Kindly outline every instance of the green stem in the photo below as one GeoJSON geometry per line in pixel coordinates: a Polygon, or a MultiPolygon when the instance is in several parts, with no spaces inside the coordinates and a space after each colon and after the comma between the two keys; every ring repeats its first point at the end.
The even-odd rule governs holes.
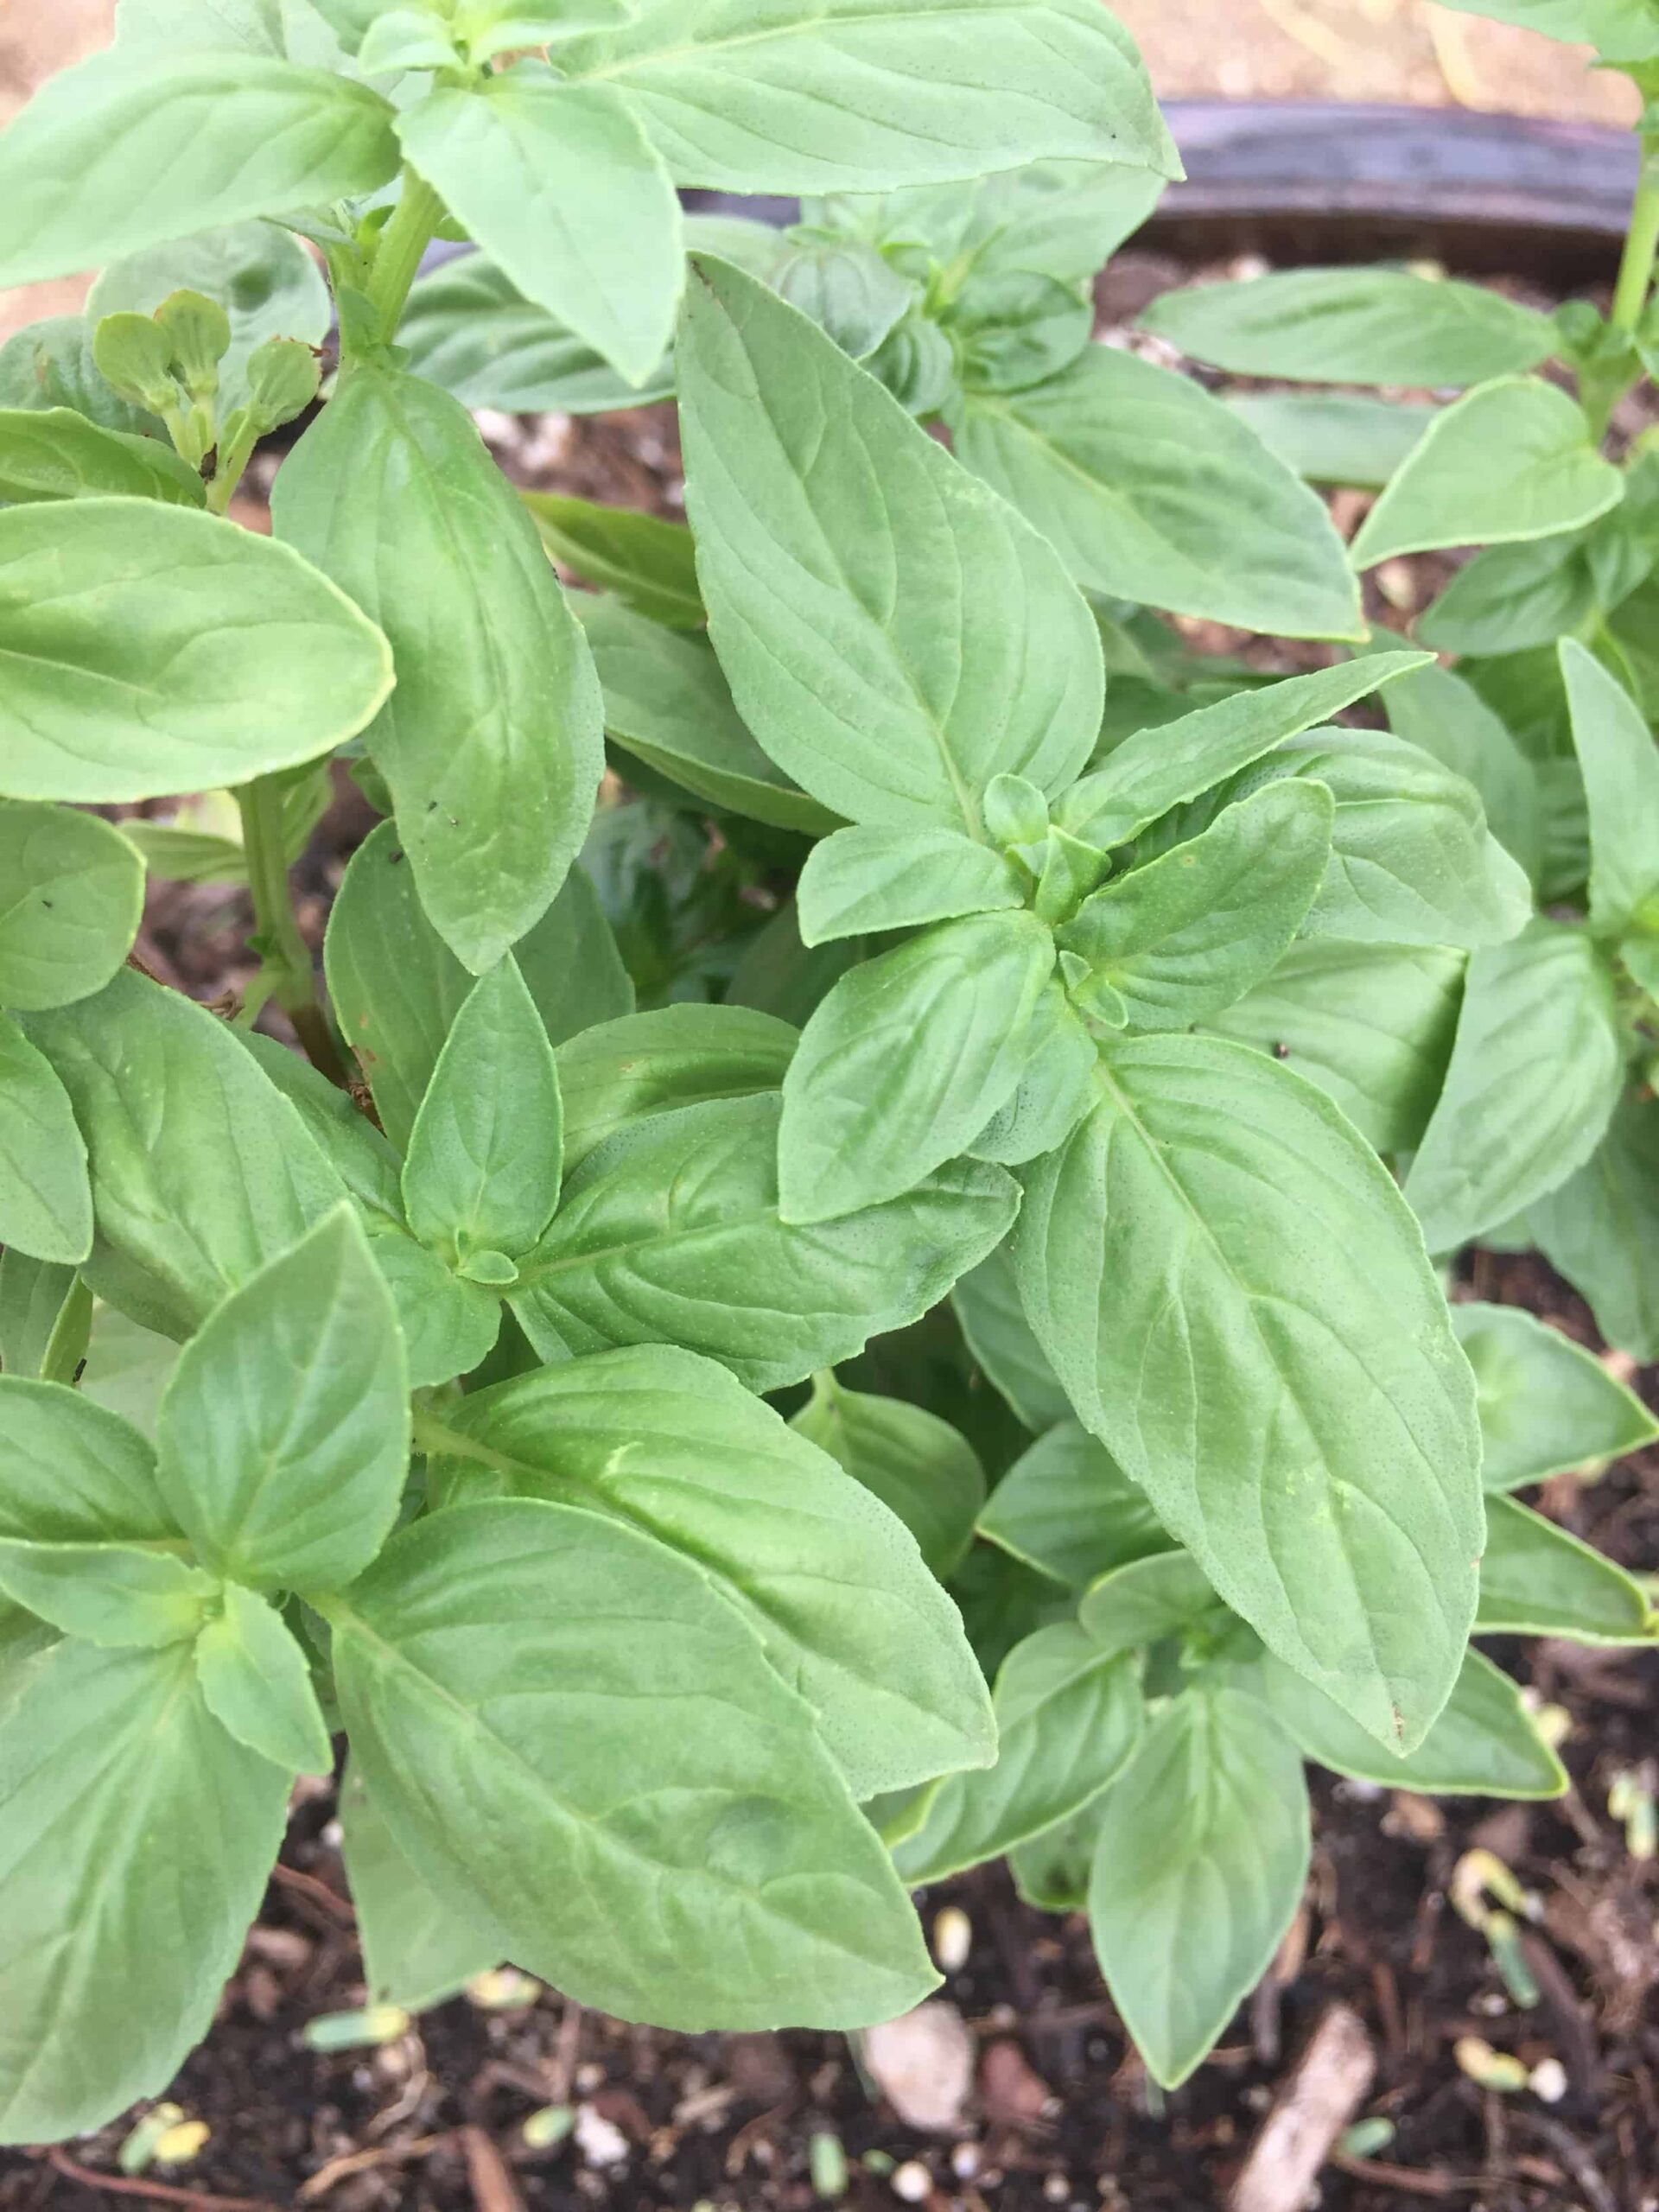
{"type": "Polygon", "coordinates": [[[401,196],[377,246],[366,295],[378,316],[382,340],[391,342],[423,257],[444,214],[443,202],[438,194],[411,169],[404,168],[401,196]]]}
{"type": "Polygon", "coordinates": [[[279,779],[265,775],[237,791],[255,919],[254,943],[261,957],[261,974],[256,983],[270,982],[270,994],[285,1011],[311,1063],[341,1088],[348,1087],[346,1072],[316,995],[312,956],[299,929],[292,902],[283,841],[283,789],[279,779]]]}
{"type": "Polygon", "coordinates": [[[1644,139],[1642,166],[1618,276],[1611,316],[1611,327],[1627,334],[1635,332],[1645,307],[1659,251],[1659,145],[1644,139]]]}

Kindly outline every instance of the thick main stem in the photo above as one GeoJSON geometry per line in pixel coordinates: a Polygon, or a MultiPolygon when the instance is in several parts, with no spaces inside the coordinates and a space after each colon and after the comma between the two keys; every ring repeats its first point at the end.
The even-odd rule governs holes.
{"type": "Polygon", "coordinates": [[[367,294],[378,316],[381,338],[388,343],[392,340],[423,254],[444,214],[443,203],[438,194],[412,170],[404,168],[401,196],[376,248],[367,294]]]}
{"type": "Polygon", "coordinates": [[[341,1088],[347,1086],[347,1075],[316,995],[311,952],[301,933],[293,906],[284,846],[283,791],[278,779],[266,775],[237,791],[255,920],[255,939],[270,994],[287,1014],[308,1058],[319,1070],[341,1088]]]}
{"type": "Polygon", "coordinates": [[[1635,331],[1644,310],[1659,250],[1659,141],[1643,140],[1643,161],[1618,273],[1611,315],[1611,327],[1628,334],[1635,331]]]}

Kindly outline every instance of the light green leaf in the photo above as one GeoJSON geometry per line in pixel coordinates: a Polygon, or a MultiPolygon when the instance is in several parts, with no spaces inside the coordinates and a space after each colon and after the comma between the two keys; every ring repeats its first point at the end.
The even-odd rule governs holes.
{"type": "Polygon", "coordinates": [[[847,826],[813,847],[802,871],[797,892],[802,938],[806,944],[1020,906],[1026,902],[1019,878],[1006,855],[944,826],[862,824],[847,826]]]}
{"type": "Polygon", "coordinates": [[[1022,772],[1050,792],[1065,786],[1086,761],[1098,728],[1102,677],[1095,625],[1049,547],[947,455],[884,390],[804,318],[728,265],[698,260],[688,291],[678,349],[688,499],[711,632],[741,716],[773,759],[826,807],[857,821],[944,823],[977,835],[982,790],[998,772],[1022,772]]]}
{"type": "Polygon", "coordinates": [[[1224,809],[1209,829],[1111,881],[1089,899],[1058,936],[1062,949],[1077,954],[1122,999],[1131,1027],[1184,1029],[1211,1017],[1269,974],[1294,939],[1314,900],[1332,855],[1332,800],[1322,785],[1291,779],[1224,809]]]}
{"type": "Polygon", "coordinates": [[[445,1040],[414,1123],[402,1177],[410,1228],[421,1241],[460,1268],[478,1250],[493,1250],[517,1261],[542,1236],[557,1205],[562,1160],[562,1108],[554,1051],[533,1001],[510,954],[480,980],[464,1001],[445,1040]]]}
{"type": "Polygon", "coordinates": [[[1542,860],[1542,798],[1538,772],[1494,709],[1459,675],[1432,664],[1391,683],[1384,695],[1384,712],[1395,735],[1426,752],[1471,785],[1479,795],[1491,831],[1535,881],[1542,860]]]}
{"type": "Polygon", "coordinates": [[[102,988],[124,961],[141,918],[144,886],[143,866],[132,846],[114,826],[94,816],[54,807],[0,800],[0,1004],[27,1012],[73,1001],[102,988]]]}
{"type": "Polygon", "coordinates": [[[1562,639],[1559,650],[1576,751],[1585,779],[1591,838],[1590,924],[1599,932],[1617,933],[1629,927],[1659,932],[1659,752],[1643,714],[1618,680],[1576,639],[1562,639]]]}
{"type": "Polygon", "coordinates": [[[1587,1644],[1621,1644],[1653,1642],[1656,1634],[1653,1617],[1642,1586],[1611,1560],[1553,1522],[1506,1497],[1487,1501],[1487,1546],[1482,1560],[1477,1632],[1517,1632],[1559,1637],[1587,1644]]]}
{"type": "Polygon", "coordinates": [[[440,86],[402,112],[397,124],[406,157],[441,194],[452,212],[526,297],[550,311],[636,386],[646,384],[670,342],[683,276],[680,208],[671,180],[628,102],[610,86],[563,83],[544,68],[524,63],[466,89],[440,86]]]}
{"type": "Polygon", "coordinates": [[[463,1914],[480,1903],[518,1964],[553,1981],[575,2002],[684,2030],[861,2024],[906,2010],[938,1982],[896,1877],[812,1727],[810,1710],[772,1669],[751,1630],[696,1566],[619,1522],[566,1504],[500,1500],[444,1511],[402,1532],[334,1617],[336,1677],[353,1752],[399,1847],[442,1900],[463,1914]]]}
{"type": "Polygon", "coordinates": [[[188,1642],[154,1650],[108,1650],[71,1638],[40,1657],[0,1726],[0,1974],[8,1998],[0,2024],[0,2142],[44,2143],[102,2126],[138,2097],[159,2094],[208,2026],[259,1904],[283,1831],[289,1783],[281,1770],[233,1742],[208,1712],[195,1687],[188,1642]]]}
{"type": "Polygon", "coordinates": [[[93,1238],[92,1199],[88,1180],[86,1146],[76,1122],[70,1097],[52,1065],[7,1015],[0,1013],[0,1241],[37,1259],[74,1265],[88,1258],[93,1238]]]}
{"type": "Polygon", "coordinates": [[[1577,531],[1512,544],[1495,544],[1460,567],[1415,626],[1423,643],[1437,651],[1465,655],[1498,655],[1553,645],[1592,614],[1596,599],[1594,579],[1584,551],[1584,534],[1577,531]]]}
{"type": "Polygon", "coordinates": [[[1030,1167],[1014,1246],[1023,1303],[1084,1423],[1100,1437],[1225,1600],[1382,1740],[1415,1743],[1446,1695],[1472,1615],[1481,1521],[1473,1386],[1414,1225],[1391,1178],[1325,1096],[1264,1057],[1217,1039],[1170,1036],[1115,1045],[1100,1063],[1100,1103],[1062,1149],[1030,1167]]]}
{"type": "Polygon", "coordinates": [[[186,1346],[162,1396],[157,1433],[159,1478],[168,1503],[200,1556],[222,1573],[257,1588],[341,1588],[374,1558],[397,1512],[408,1464],[408,1395],[403,1345],[391,1299],[353,1211],[343,1205],[229,1296],[186,1346]]]}
{"type": "Polygon", "coordinates": [[[969,1349],[991,1385],[1001,1395],[1025,1427],[1035,1435],[1073,1417],[1071,1404],[1033,1332],[1020,1300],[1010,1250],[1003,1245],[961,1277],[950,1291],[951,1302],[969,1349]]]}
{"type": "Polygon", "coordinates": [[[1602,1141],[1580,1171],[1528,1209],[1528,1227],[1548,1258],[1585,1296],[1607,1342],[1644,1361],[1659,1355],[1659,1103],[1628,1090],[1619,1101],[1602,1141]]]}
{"type": "Polygon", "coordinates": [[[1230,410],[1192,381],[1112,346],[1092,346],[1059,375],[1018,394],[970,394],[955,443],[958,456],[1042,531],[1081,585],[1103,594],[1286,636],[1356,638],[1362,631],[1355,586],[1322,500],[1281,463],[1230,410]]]}
{"type": "Polygon", "coordinates": [[[1097,162],[1039,160],[1012,169],[933,187],[912,187],[880,196],[842,195],[806,206],[804,219],[851,230],[878,245],[921,241],[967,282],[976,275],[1034,270],[1068,284],[1085,285],[1151,213],[1165,186],[1160,176],[1097,162]]]}
{"type": "Polygon", "coordinates": [[[197,1678],[207,1707],[235,1739],[288,1772],[330,1777],[334,1761],[328,1731],[311,1681],[307,1656],[277,1611],[254,1592],[232,1581],[224,1586],[222,1611],[202,1626],[194,1645],[197,1678]]]}
{"type": "Polygon", "coordinates": [[[81,1395],[126,1420],[147,1437],[153,1437],[161,1395],[179,1355],[178,1344],[146,1328],[109,1306],[95,1305],[91,1339],[76,1388],[81,1395]]]}
{"type": "Polygon", "coordinates": [[[1420,1141],[1441,1090],[1457,1029],[1465,956],[1446,948],[1349,943],[1320,936],[1294,943],[1268,977],[1213,1019],[1217,1032],[1268,1053],[1325,1090],[1374,1150],[1385,1154],[1412,1149],[1420,1141]]]}
{"type": "Polygon", "coordinates": [[[1088,345],[1095,321],[1092,294],[1035,271],[1011,270],[976,276],[965,284],[941,321],[957,351],[957,370],[963,385],[968,391],[1018,392],[1060,373],[1088,345]]]}
{"type": "Polygon", "coordinates": [[[1659,58],[1659,28],[1649,0],[1443,0],[1443,3],[1463,13],[1473,13],[1571,43],[1588,43],[1610,61],[1646,61],[1659,58]]]}
{"type": "Polygon", "coordinates": [[[37,1261],[16,1247],[0,1252],[0,1370],[6,1376],[39,1377],[76,1278],[74,1268],[65,1263],[37,1261]]]}
{"type": "Polygon", "coordinates": [[[97,368],[92,352],[92,326],[79,315],[51,317],[22,327],[0,346],[0,406],[19,410],[67,409],[106,429],[134,435],[163,435],[160,421],[115,395],[97,368]]]}
{"type": "Polygon", "coordinates": [[[0,1380],[0,1411],[7,1447],[0,1460],[0,1536],[39,1543],[82,1546],[171,1540],[178,1532],[157,1484],[154,1452],[135,1427],[64,1385],[8,1375],[0,1380]]]}
{"type": "Polygon", "coordinates": [[[957,1428],[925,1408],[901,1400],[848,1389],[827,1370],[814,1376],[812,1398],[794,1416],[790,1425],[881,1501],[911,1530],[928,1570],[944,1582],[966,1556],[985,1496],[985,1474],[973,1447],[957,1428]]]}
{"type": "Polygon", "coordinates": [[[590,586],[613,594],[629,612],[673,629],[698,630],[704,625],[705,613],[696,575],[693,539],[685,524],[554,493],[521,490],[520,495],[550,556],[590,586]]]}
{"type": "Polygon", "coordinates": [[[397,173],[391,108],[376,92],[348,79],[251,53],[156,50],[145,55],[100,54],[52,79],[0,138],[0,195],[8,207],[7,247],[0,255],[0,289],[61,276],[218,226],[375,192],[397,173]]]}
{"type": "Polygon", "coordinates": [[[155,1647],[194,1637],[218,1593],[216,1580],[175,1554],[120,1542],[48,1542],[0,1539],[0,1589],[8,1598],[69,1636],[108,1647],[155,1647]]]}
{"type": "Polygon", "coordinates": [[[1624,1040],[1611,972],[1587,934],[1541,918],[1511,942],[1475,953],[1470,959],[1457,1035],[1443,1092],[1407,1177],[1406,1190],[1432,1251],[1448,1252],[1530,1208],[1586,1162],[1605,1131],[1624,1080],[1624,1040]]]}
{"type": "Polygon", "coordinates": [[[1114,1653],[1138,1649],[1175,1637],[1231,1625],[1236,1619],[1189,1554],[1179,1548],[1167,1548],[1114,1567],[1089,1587],[1079,1607],[1079,1623],[1098,1645],[1114,1653]]]}
{"type": "Polygon", "coordinates": [[[1311,483],[1380,490],[1405,461],[1440,410],[1434,406],[1323,393],[1229,393],[1225,404],[1282,462],[1311,483]]]}
{"type": "Polygon", "coordinates": [[[1598,453],[1584,412],[1565,391],[1536,378],[1505,377],[1477,387],[1440,415],[1371,510],[1350,550],[1355,569],[1366,569],[1400,554],[1467,543],[1482,545],[1540,538],[1578,527],[1617,505],[1624,492],[1623,474],[1598,453]]]}
{"type": "Polygon", "coordinates": [[[1432,664],[1427,654],[1380,654],[1246,690],[1135,732],[1114,748],[1104,764],[1065,794],[1058,811],[1060,823],[1075,835],[1104,849],[1128,842],[1160,817],[1247,767],[1287,740],[1330,721],[1334,715],[1404,674],[1432,664]]]}
{"type": "Polygon", "coordinates": [[[739,1006],[684,1004],[668,1007],[600,1025],[563,1045],[556,1056],[563,1104],[565,1166],[568,1173],[608,1137],[641,1120],[675,1107],[778,1090],[798,1042],[798,1032],[771,1016],[739,1006]]]}
{"type": "Polygon", "coordinates": [[[67,409],[32,410],[0,408],[0,500],[20,503],[120,494],[200,509],[206,493],[200,475],[159,440],[101,428],[67,409]]]}
{"type": "Polygon", "coordinates": [[[754,1390],[776,1389],[855,1353],[870,1337],[917,1319],[1001,1239],[1013,1217],[1018,1193],[1001,1168],[962,1160],[944,1166],[901,1196],[834,1221],[793,1227],[779,1217],[777,1186],[778,1100],[759,1096],[710,1102],[656,1116],[599,1145],[567,1180],[559,1211],[512,1301],[526,1333],[543,1359],[667,1338],[721,1360],[754,1390]]]}
{"type": "Polygon", "coordinates": [[[1084,0],[1039,6],[1027,0],[920,0],[900,14],[869,0],[833,0],[807,14],[791,0],[645,0],[629,24],[563,47],[559,61],[575,78],[607,80],[626,93],[678,183],[743,193],[875,190],[1009,168],[1040,155],[1087,158],[1176,174],[1179,167],[1132,42],[1114,18],[1084,0]]]}
{"type": "Polygon", "coordinates": [[[971,1141],[968,1156],[1009,1166],[1020,1166],[1062,1143],[1093,1103],[1094,1040],[1089,1028],[1064,994],[1058,975],[1046,985],[1031,1027],[1034,1041],[1013,1093],[971,1141]]]}
{"type": "Polygon", "coordinates": [[[1198,360],[1236,374],[1311,381],[1433,387],[1470,385],[1535,367],[1557,351],[1558,339],[1551,317],[1484,287],[1382,267],[1345,267],[1279,271],[1244,282],[1211,283],[1165,292],[1140,316],[1141,324],[1198,360]]]}
{"type": "Polygon", "coordinates": [[[998,1671],[994,1696],[998,1747],[995,1765],[977,1773],[947,1775],[931,1795],[921,1829],[893,1852],[899,1872],[911,1886],[938,1880],[995,1857],[1077,1814],[1105,1789],[1131,1758],[1140,1734],[1143,1707],[1135,1664],[1128,1656],[1105,1653],[1074,1624],[1057,1622],[1016,1644],[998,1671]]]}
{"type": "Polygon", "coordinates": [[[458,402],[395,368],[357,362],[283,467],[272,502],[275,528],[385,623],[397,666],[397,688],[367,740],[395,800],[398,831],[428,915],[463,965],[485,971],[539,919],[564,880],[588,827],[602,765],[601,696],[586,648],[531,524],[458,402]]]}
{"type": "Polygon", "coordinates": [[[822,1736],[859,1798],[918,1782],[948,1769],[988,1762],[995,1744],[983,1685],[951,1606],[886,1501],[789,1427],[714,1363],[658,1344],[559,1363],[469,1396],[420,1430],[435,1494],[447,1501],[506,1494],[587,1507],[614,1517],[696,1565],[749,1621],[779,1675],[814,1711],[822,1736]]]}
{"type": "Polygon", "coordinates": [[[776,827],[817,834],[836,829],[842,818],[809,797],[771,761],[737,714],[723,671],[706,637],[671,631],[613,601],[582,596],[574,602],[592,652],[603,693],[606,733],[629,753],[704,801],[776,827]]]}
{"type": "Polygon", "coordinates": [[[867,361],[919,299],[919,288],[872,247],[860,240],[796,230],[770,268],[754,270],[785,301],[808,315],[854,360],[867,361]]]}
{"type": "MultiPolygon", "coordinates": [[[[395,1147],[404,1149],[448,1034],[475,981],[427,918],[395,825],[384,823],[353,855],[331,914],[324,949],[328,988],[345,1035],[361,1061],[383,1126],[395,1147]]],[[[578,868],[570,874],[541,920],[512,947],[513,957],[555,1046],[589,1027],[632,1011],[632,989],[589,878],[578,868]]]]}
{"type": "Polygon", "coordinates": [[[1060,1421],[1017,1459],[995,1486],[977,1522],[977,1533],[1028,1565],[1073,1588],[1082,1589],[1115,1567],[1166,1550],[1172,1543],[1143,1492],[1130,1481],[1103,1446],[1074,1420],[1060,1421]]]}
{"type": "Polygon", "coordinates": [[[1168,2088],[1179,2085],[1201,2063],[1243,1998],[1265,1973],[1302,1895],[1310,1853],[1308,1802],[1299,1757],[1267,1712],[1254,1700],[1228,1688],[1192,1688],[1166,1706],[1147,1727],[1135,1760],[1105,1796],[1090,1882],[1089,1912],[1094,1946],[1115,2004],[1153,2076],[1168,2088]]]}
{"type": "Polygon", "coordinates": [[[1505,1491],[1637,1451],[1659,1437],[1659,1425],[1639,1399],[1599,1360],[1561,1332],[1521,1309],[1471,1301],[1452,1304],[1453,1327],[1474,1371],[1484,1447],[1483,1481],[1488,1492],[1505,1491]]]}
{"type": "Polygon", "coordinates": [[[0,569],[6,599],[0,609],[0,656],[8,669],[0,709],[0,785],[9,796],[41,799],[126,800],[228,783],[313,759],[362,729],[387,696],[393,677],[385,640],[335,587],[289,549],[208,516],[145,500],[96,498],[37,504],[0,510],[0,569]]]}
{"type": "Polygon", "coordinates": [[[1516,1685],[1478,1651],[1467,1650],[1448,1702],[1423,1741],[1405,1758],[1394,1758],[1304,1677],[1266,1655],[1254,1675],[1275,1715],[1306,1757],[1335,1772],[1374,1783],[1438,1796],[1473,1795],[1533,1799],[1558,1797],[1567,1787],[1567,1777],[1527,1713],[1516,1685]]]}
{"type": "Polygon", "coordinates": [[[493,407],[507,411],[553,411],[586,415],[638,405],[666,397],[673,389],[672,363],[665,357],[646,385],[636,389],[571,331],[521,294],[505,274],[480,253],[471,253],[439,265],[414,285],[398,332],[398,344],[408,351],[410,370],[448,391],[469,408],[493,407]]]}
{"type": "Polygon", "coordinates": [[[339,1794],[341,1847],[358,1925],[370,2002],[397,2005],[414,2012],[441,2002],[501,1962],[501,1942],[485,1924],[481,1910],[469,1919],[449,1908],[423,1882],[395,1840],[376,1800],[370,1794],[354,1763],[348,1763],[339,1794]]]}

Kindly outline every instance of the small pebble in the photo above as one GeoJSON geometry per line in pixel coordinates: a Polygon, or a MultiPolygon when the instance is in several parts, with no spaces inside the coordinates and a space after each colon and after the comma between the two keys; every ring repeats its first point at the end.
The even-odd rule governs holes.
{"type": "Polygon", "coordinates": [[[971,2180],[979,2173],[982,2152],[976,2144],[964,2141],[957,2145],[951,2152],[950,2161],[953,2171],[960,2179],[971,2180]]]}
{"type": "Polygon", "coordinates": [[[1052,2172],[1046,2177],[1043,2185],[1043,2194],[1046,2200],[1052,2203],[1065,2203],[1070,2202],[1071,2192],[1069,2180],[1063,2173],[1052,2172]]]}
{"type": "Polygon", "coordinates": [[[597,2169],[621,2164],[629,2158],[629,2143],[620,2128],[592,2107],[584,2105],[577,2111],[574,2130],[575,2143],[586,2164],[597,2169]]]}
{"type": "Polygon", "coordinates": [[[935,1917],[932,1932],[932,1949],[935,1961],[943,1974],[957,1973],[966,1964],[971,1949],[972,1925],[968,1915],[959,1907],[951,1905],[943,1908],[935,1917]]]}
{"type": "Polygon", "coordinates": [[[1563,2063],[1555,2056],[1549,2056],[1540,2062],[1532,2069],[1529,2077],[1529,2085],[1535,2095],[1546,2103],[1555,2104],[1565,2096],[1568,2085],[1567,2075],[1563,2063]]]}
{"type": "Polygon", "coordinates": [[[899,2165],[892,2174],[891,2185],[893,2194],[905,2202],[919,2204],[926,2202],[932,2193],[932,2180],[928,2170],[920,2161],[910,2160],[899,2165]]]}

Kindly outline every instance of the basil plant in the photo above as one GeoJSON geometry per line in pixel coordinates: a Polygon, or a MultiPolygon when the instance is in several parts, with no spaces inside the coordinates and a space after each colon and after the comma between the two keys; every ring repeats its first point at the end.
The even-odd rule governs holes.
{"type": "Polygon", "coordinates": [[[1215,396],[1090,338],[1089,281],[1177,166],[1138,57],[1096,0],[119,0],[115,46],[48,85],[0,140],[0,285],[97,268],[86,315],[30,326],[0,350],[0,2142],[86,2130],[162,2088],[205,2031],[280,1846],[291,1783],[338,1789],[366,1978],[375,1997],[416,2006],[503,1959],[581,2002],[672,2028],[858,2027],[936,1983],[912,1885],[1007,1853],[1029,1895],[1088,1898],[1103,1970],[1149,2068],[1174,2082],[1266,1964],[1296,1903],[1307,1844],[1302,1757],[1422,1788],[1548,1796],[1565,1784],[1516,1692],[1468,1646],[1471,1628],[1644,1640],[1641,1589],[1507,1494],[1656,1433],[1636,1401],[1561,1338],[1501,1308],[1449,1305],[1430,1257],[1521,1217],[1630,1343],[1612,1296],[1564,1251],[1598,1247],[1605,1149],[1639,1157],[1654,772],[1635,648],[1612,620],[1647,582],[1642,456],[1617,469],[1594,449],[1621,378],[1637,374],[1642,302],[1613,336],[1387,271],[1270,281],[1157,319],[1226,365],[1229,315],[1306,375],[1446,385],[1468,396],[1428,422],[1215,396]],[[1306,479],[1399,462],[1354,552],[1362,566],[1479,520],[1592,581],[1559,663],[1566,734],[1510,727],[1539,642],[1373,632],[1353,566],[1306,479]],[[678,397],[690,524],[520,494],[467,410],[678,397]],[[247,987],[210,1011],[133,951],[148,875],[245,891],[254,918],[247,987]],[[290,884],[340,760],[385,818],[353,856],[327,918],[321,978],[290,884]],[[1275,681],[1198,658],[1164,618],[1195,614],[1332,646],[1332,664],[1275,681]],[[680,187],[804,196],[785,235],[734,213],[682,214],[680,187]],[[236,494],[261,438],[299,424],[254,531],[236,494]],[[1568,994],[1560,1065],[1521,1031],[1568,994]],[[1553,349],[1579,365],[1580,400],[1528,374],[1553,349]],[[1352,289],[1270,312],[1281,283],[1352,289]]]}

